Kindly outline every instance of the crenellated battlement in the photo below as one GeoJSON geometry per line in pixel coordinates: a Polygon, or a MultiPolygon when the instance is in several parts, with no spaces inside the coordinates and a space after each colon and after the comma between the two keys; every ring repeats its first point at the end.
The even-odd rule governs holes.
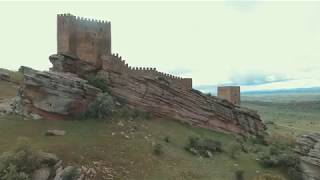
{"type": "Polygon", "coordinates": [[[192,79],[190,78],[184,78],[165,73],[159,71],[155,68],[147,67],[133,67],[128,65],[125,60],[123,60],[121,56],[120,57],[118,53],[113,53],[110,55],[106,55],[102,56],[102,59],[103,69],[108,71],[112,71],[126,76],[130,76],[141,77],[141,76],[155,79],[161,77],[169,81],[175,86],[182,87],[188,89],[192,89],[192,79]]]}
{"type": "Polygon", "coordinates": [[[57,17],[60,18],[72,18],[76,20],[76,21],[85,22],[91,23],[104,24],[110,25],[111,23],[110,21],[100,20],[88,18],[77,16],[75,16],[71,14],[58,14],[57,17]]]}

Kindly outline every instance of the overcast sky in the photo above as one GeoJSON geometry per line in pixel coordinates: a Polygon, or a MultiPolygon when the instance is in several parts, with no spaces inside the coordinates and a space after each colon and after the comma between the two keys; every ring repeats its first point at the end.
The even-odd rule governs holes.
{"type": "Polygon", "coordinates": [[[21,64],[42,70],[47,70],[51,65],[47,57],[56,52],[56,13],[69,13],[79,16],[111,21],[112,31],[112,51],[121,55],[131,66],[154,67],[161,71],[184,77],[193,77],[194,87],[207,91],[212,91],[216,85],[241,85],[243,90],[261,90],[320,86],[320,2],[238,2],[223,1],[219,2],[89,2],[63,2],[47,3],[34,2],[30,3],[0,2],[1,39],[0,44],[1,48],[0,67],[16,70],[21,64]]]}

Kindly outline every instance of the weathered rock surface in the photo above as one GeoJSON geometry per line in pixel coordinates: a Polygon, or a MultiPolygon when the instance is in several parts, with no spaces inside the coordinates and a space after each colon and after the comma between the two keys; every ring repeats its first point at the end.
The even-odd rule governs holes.
{"type": "Polygon", "coordinates": [[[67,133],[66,132],[62,130],[58,130],[54,129],[52,130],[48,130],[45,132],[45,136],[63,136],[67,133]]]}
{"type": "MultiPolygon", "coordinates": [[[[212,97],[207,96],[195,90],[190,90],[177,87],[174,83],[169,80],[157,77],[153,78],[146,76],[130,76],[120,71],[115,71],[112,67],[99,71],[100,74],[104,74],[108,80],[110,89],[113,96],[123,99],[127,102],[129,106],[142,109],[150,112],[161,117],[172,118],[200,127],[234,133],[245,135],[249,134],[260,135],[264,133],[265,127],[258,114],[254,111],[237,106],[235,106],[227,101],[212,97]]],[[[80,75],[84,73],[90,73],[94,72],[94,68],[88,65],[84,68],[78,64],[86,63],[81,60],[73,58],[71,61],[70,57],[61,54],[57,55],[53,55],[49,58],[53,64],[52,70],[60,72],[71,72],[80,75]],[[90,68],[90,72],[86,70],[90,68]]]]}
{"type": "Polygon", "coordinates": [[[0,70],[0,80],[9,81],[10,79],[9,73],[1,69],[0,70]]]}
{"type": "Polygon", "coordinates": [[[304,175],[304,179],[307,180],[320,180],[320,133],[315,133],[313,134],[303,135],[298,138],[297,140],[297,144],[295,150],[300,156],[301,163],[301,167],[304,175]]]}
{"type": "Polygon", "coordinates": [[[30,68],[21,68],[24,75],[24,82],[22,87],[20,90],[18,98],[20,99],[19,103],[15,103],[15,107],[19,107],[21,108],[16,108],[18,113],[23,115],[30,114],[37,114],[48,119],[62,119],[72,115],[76,115],[85,111],[90,103],[95,100],[98,95],[101,94],[101,90],[94,87],[88,84],[87,81],[78,77],[75,74],[67,73],[43,72],[34,70],[30,68]]]}
{"type": "Polygon", "coordinates": [[[34,172],[32,178],[34,180],[48,180],[50,176],[50,170],[51,172],[50,168],[46,167],[39,169],[34,172]]]}
{"type": "Polygon", "coordinates": [[[81,77],[88,74],[97,72],[100,69],[96,67],[85,61],[80,61],[74,57],[69,56],[60,54],[54,54],[49,57],[50,61],[53,65],[53,67],[49,70],[57,72],[66,72],[76,74],[81,77]]]}

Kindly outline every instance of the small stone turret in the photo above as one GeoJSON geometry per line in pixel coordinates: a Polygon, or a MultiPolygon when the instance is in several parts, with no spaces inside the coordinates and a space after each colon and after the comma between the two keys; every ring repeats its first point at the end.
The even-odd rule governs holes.
{"type": "Polygon", "coordinates": [[[227,100],[232,103],[236,105],[240,105],[240,86],[220,86],[222,87],[218,87],[218,98],[224,99],[227,100]]]}

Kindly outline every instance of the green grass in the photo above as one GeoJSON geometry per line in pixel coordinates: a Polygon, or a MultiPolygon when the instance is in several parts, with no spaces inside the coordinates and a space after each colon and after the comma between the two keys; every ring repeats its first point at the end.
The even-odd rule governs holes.
{"type": "Polygon", "coordinates": [[[0,152],[10,150],[15,146],[17,137],[26,137],[30,139],[31,143],[35,148],[54,153],[60,157],[67,163],[82,165],[89,164],[93,161],[101,160],[108,163],[115,171],[118,179],[146,179],[150,180],[165,179],[233,179],[235,170],[243,169],[247,178],[251,180],[253,176],[257,175],[256,171],[261,172],[266,172],[281,173],[271,169],[265,169],[260,166],[255,159],[257,155],[241,153],[238,159],[234,160],[226,153],[216,154],[211,158],[201,158],[198,156],[194,156],[185,151],[184,147],[187,143],[189,136],[196,136],[209,138],[221,141],[224,147],[236,140],[233,136],[188,126],[172,120],[159,119],[128,121],[122,121],[125,126],[119,126],[117,120],[107,122],[89,121],[59,121],[37,120],[22,120],[15,117],[0,118],[0,130],[1,134],[0,143],[0,152]],[[67,134],[62,137],[47,137],[43,135],[46,130],[52,128],[66,130],[67,134]],[[154,156],[152,144],[162,143],[164,150],[164,154],[160,156],[154,156]],[[163,138],[170,136],[170,143],[166,143],[163,138]],[[129,136],[129,139],[120,134],[123,132],[129,136]]]}

